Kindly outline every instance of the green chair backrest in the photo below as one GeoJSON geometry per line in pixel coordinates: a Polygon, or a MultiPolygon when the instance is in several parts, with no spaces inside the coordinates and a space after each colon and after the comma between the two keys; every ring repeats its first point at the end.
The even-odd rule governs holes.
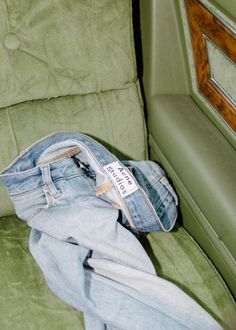
{"type": "MultiPolygon", "coordinates": [[[[138,159],[146,157],[146,144],[145,127],[136,69],[133,40],[132,17],[132,0],[75,0],[54,2],[46,0],[38,1],[24,0],[20,1],[12,0],[7,1],[0,0],[0,158],[0,170],[4,169],[18,154],[38,139],[55,131],[81,131],[91,135],[107,143],[108,147],[120,157],[138,159]]],[[[1,200],[0,207],[0,216],[12,214],[14,212],[6,193],[1,186],[0,191],[1,200]]]]}

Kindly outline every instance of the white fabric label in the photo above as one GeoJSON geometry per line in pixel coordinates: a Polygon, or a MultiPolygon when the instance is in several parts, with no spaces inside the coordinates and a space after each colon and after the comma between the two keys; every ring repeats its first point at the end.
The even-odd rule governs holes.
{"type": "Polygon", "coordinates": [[[103,167],[106,172],[112,180],[114,184],[118,189],[121,196],[121,197],[125,197],[138,190],[138,187],[128,169],[127,169],[123,166],[117,161],[112,163],[111,163],[103,167]]]}

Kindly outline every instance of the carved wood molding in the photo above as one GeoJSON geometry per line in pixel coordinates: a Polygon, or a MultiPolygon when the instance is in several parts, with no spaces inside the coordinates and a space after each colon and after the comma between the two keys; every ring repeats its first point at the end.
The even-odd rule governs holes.
{"type": "Polygon", "coordinates": [[[224,53],[230,58],[232,62],[236,64],[236,35],[220,20],[197,0],[185,0],[190,28],[196,71],[198,87],[200,91],[208,100],[218,112],[231,127],[232,129],[236,131],[236,106],[228,94],[224,92],[216,82],[211,75],[211,70],[208,57],[208,53],[206,39],[207,38],[211,41],[224,53]]]}

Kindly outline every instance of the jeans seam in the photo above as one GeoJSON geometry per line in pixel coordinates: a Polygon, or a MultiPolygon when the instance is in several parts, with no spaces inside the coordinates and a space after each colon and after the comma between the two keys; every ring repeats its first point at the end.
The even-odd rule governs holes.
{"type": "MultiPolygon", "coordinates": [[[[29,191],[24,192],[17,194],[9,196],[13,199],[18,197],[20,198],[24,196],[27,196],[29,194],[33,194],[35,191],[35,194],[38,190],[39,191],[45,187],[45,184],[43,184],[36,188],[29,191]]],[[[80,173],[79,175],[75,174],[77,175],[73,175],[66,177],[62,177],[55,180],[53,180],[53,182],[57,182],[59,181],[66,180],[78,177],[85,176],[83,175],[87,176],[85,174],[81,175],[80,173]]]]}

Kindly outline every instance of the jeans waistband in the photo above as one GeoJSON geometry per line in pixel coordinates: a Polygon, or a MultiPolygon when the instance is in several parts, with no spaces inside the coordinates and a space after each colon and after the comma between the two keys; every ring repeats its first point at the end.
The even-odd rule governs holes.
{"type": "Polygon", "coordinates": [[[38,165],[30,169],[23,171],[19,172],[7,173],[0,175],[0,181],[4,182],[10,196],[11,197],[16,195],[23,194],[42,187],[50,181],[56,181],[62,179],[84,174],[83,170],[80,169],[71,158],[67,158],[60,160],[42,165],[38,165]]]}

